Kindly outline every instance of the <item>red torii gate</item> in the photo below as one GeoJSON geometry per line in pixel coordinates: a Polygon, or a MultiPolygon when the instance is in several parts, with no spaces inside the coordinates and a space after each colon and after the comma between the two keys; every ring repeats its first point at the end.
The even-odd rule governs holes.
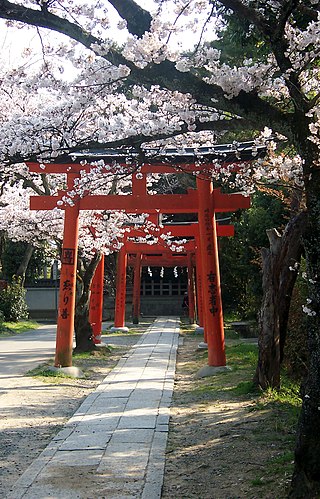
{"type": "MultiPolygon", "coordinates": [[[[133,291],[134,305],[134,311],[133,315],[136,319],[140,313],[138,313],[140,306],[140,290],[141,268],[141,259],[142,255],[151,254],[158,252],[164,253],[168,256],[175,254],[181,256],[179,252],[174,253],[164,242],[159,242],[151,245],[146,243],[136,242],[132,240],[125,239],[123,245],[118,254],[118,264],[117,271],[116,292],[114,329],[125,329],[125,312],[126,290],[126,271],[128,264],[128,254],[139,254],[140,258],[136,259],[134,271],[134,287],[133,291]]],[[[188,240],[183,246],[185,252],[190,253],[195,251],[195,240],[188,240]]],[[[136,324],[139,321],[135,320],[136,324]]],[[[130,232],[129,237],[132,236],[130,232]]]]}
{"type": "MultiPolygon", "coordinates": [[[[128,240],[124,244],[123,251],[128,255],[135,255],[135,259],[129,257],[127,261],[127,266],[131,263],[134,268],[133,299],[133,323],[139,323],[138,319],[140,314],[140,294],[141,272],[142,266],[151,264],[158,266],[185,266],[190,267],[191,262],[190,259],[191,254],[195,253],[196,249],[194,240],[189,240],[184,246],[183,257],[181,252],[174,252],[167,247],[167,248],[161,243],[157,243],[150,245],[143,243],[128,240]],[[152,260],[152,256],[157,252],[156,260],[152,260]],[[145,261],[148,255],[149,261],[145,261]]],[[[125,320],[125,292],[126,288],[125,283],[121,282],[117,288],[115,314],[115,328],[123,328],[125,320]]],[[[193,309],[192,316],[194,316],[194,300],[192,300],[191,283],[190,281],[190,298],[193,303],[193,309]]]]}
{"type": "MultiPolygon", "coordinates": [[[[140,292],[141,266],[183,266],[188,268],[188,283],[189,315],[190,321],[193,322],[195,317],[195,307],[193,269],[195,265],[195,258],[191,257],[197,253],[197,247],[195,242],[188,241],[189,246],[187,255],[183,256],[178,251],[174,252],[169,247],[165,247],[162,243],[157,243],[150,245],[150,252],[146,246],[141,243],[134,242],[133,237],[146,237],[149,235],[161,240],[161,236],[170,234],[172,238],[186,237],[193,238],[193,241],[199,238],[199,231],[198,222],[188,222],[183,224],[175,223],[151,227],[147,233],[141,234],[141,228],[132,227],[126,235],[127,239],[125,245],[127,253],[137,254],[136,258],[128,258],[128,266],[134,267],[133,304],[133,323],[138,323],[138,318],[140,314],[140,292]],[[151,257],[152,253],[157,253],[157,257],[151,257]],[[148,255],[148,260],[145,256],[148,255]]],[[[234,225],[223,225],[217,224],[217,236],[234,236],[234,225]]],[[[198,288],[198,315],[203,325],[202,302],[202,298],[198,288]]],[[[121,319],[116,321],[122,329],[124,325],[124,313],[121,319]]],[[[197,281],[197,287],[200,288],[199,282],[200,278],[200,270],[198,270],[197,281]]]]}
{"type": "Polygon", "coordinates": [[[194,289],[192,273],[195,264],[194,253],[180,254],[165,253],[148,255],[138,252],[133,255],[129,255],[128,260],[128,267],[134,267],[133,302],[133,323],[135,324],[139,323],[140,309],[141,270],[142,267],[175,267],[173,266],[182,267],[187,267],[188,271],[188,288],[189,310],[189,315],[190,321],[194,322],[195,312],[195,302],[193,289],[194,289]]]}
{"type": "MultiPolygon", "coordinates": [[[[202,284],[202,292],[204,308],[205,328],[207,333],[208,353],[208,365],[213,366],[225,366],[224,335],[221,298],[215,212],[225,212],[249,207],[249,199],[237,194],[226,195],[221,193],[220,189],[213,189],[211,179],[204,174],[202,178],[197,177],[197,191],[190,188],[186,194],[148,195],[146,189],[146,173],[177,173],[173,166],[160,164],[160,165],[145,165],[140,168],[139,176],[132,174],[132,195],[89,195],[83,198],[75,197],[72,205],[62,203],[65,211],[64,234],[61,262],[60,288],[55,365],[57,367],[68,367],[72,365],[72,356],[75,302],[76,274],[79,216],[79,210],[104,210],[117,211],[124,210],[130,213],[198,213],[201,275],[206,277],[202,284]]],[[[31,197],[30,204],[31,209],[46,210],[55,208],[65,195],[74,189],[74,180],[80,178],[80,171],[90,170],[90,165],[84,166],[80,164],[49,164],[44,167],[38,163],[28,163],[29,171],[37,173],[67,173],[67,190],[59,192],[57,196],[43,196],[31,197]]],[[[126,261],[126,255],[124,249],[119,255],[121,274],[117,277],[122,280],[126,261]]],[[[196,166],[188,164],[189,171],[193,171],[196,166]]],[[[198,171],[202,168],[196,167],[198,171]]]]}
{"type": "Polygon", "coordinates": [[[92,281],[90,289],[90,298],[89,319],[93,332],[93,340],[95,344],[100,344],[101,342],[102,321],[103,309],[103,300],[104,278],[104,265],[105,257],[102,253],[100,261],[97,267],[94,275],[92,281]]]}

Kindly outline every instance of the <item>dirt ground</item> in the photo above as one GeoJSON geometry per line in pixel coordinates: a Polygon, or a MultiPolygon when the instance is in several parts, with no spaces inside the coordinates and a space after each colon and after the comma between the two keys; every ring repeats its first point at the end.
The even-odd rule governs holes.
{"type": "Polygon", "coordinates": [[[233,395],[232,389],[241,379],[241,371],[220,374],[220,379],[212,383],[212,377],[195,380],[194,375],[204,364],[205,354],[197,349],[199,338],[191,335],[186,337],[178,353],[174,398],[171,410],[170,428],[162,499],[182,498],[213,499],[262,499],[279,499],[287,497],[288,488],[292,471],[293,457],[292,451],[294,439],[295,428],[288,425],[285,408],[277,412],[270,408],[270,404],[260,402],[260,394],[233,395]],[[219,390],[219,383],[224,387],[219,390]]]}
{"type": "Polygon", "coordinates": [[[120,344],[113,347],[106,360],[97,355],[89,359],[80,359],[75,362],[86,374],[86,379],[52,378],[24,376],[13,377],[0,387],[0,499],[5,498],[13,484],[48,444],[53,437],[62,427],[74,413],[83,401],[105,377],[130,347],[139,339],[141,335],[126,335],[121,338],[116,338],[120,344]]]}
{"type": "MultiPolygon", "coordinates": [[[[275,430],[273,417],[268,409],[253,410],[256,406],[255,398],[246,396],[241,398],[208,390],[208,379],[194,381],[194,372],[203,365],[204,353],[196,351],[199,337],[187,336],[179,348],[176,379],[162,499],[196,498],[201,499],[266,498],[279,499],[284,497],[290,476],[279,460],[280,472],[270,471],[270,462],[284,455],[288,445],[288,438],[275,430]]],[[[140,336],[132,336],[127,343],[112,350],[107,362],[96,357],[82,363],[82,368],[91,370],[89,378],[80,380],[62,379],[57,382],[42,378],[24,377],[14,378],[8,390],[0,392],[1,417],[0,422],[0,497],[5,498],[13,484],[44,448],[74,412],[83,400],[102,380],[118,360],[140,336]]]]}

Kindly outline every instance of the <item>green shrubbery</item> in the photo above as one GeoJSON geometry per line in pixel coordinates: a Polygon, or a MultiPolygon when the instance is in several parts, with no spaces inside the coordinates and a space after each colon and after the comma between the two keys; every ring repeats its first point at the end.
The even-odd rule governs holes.
{"type": "Polygon", "coordinates": [[[235,227],[235,236],[231,238],[219,238],[219,253],[222,284],[222,299],[225,311],[236,315],[239,320],[252,320],[257,319],[257,315],[261,305],[262,296],[261,251],[262,247],[270,248],[266,230],[276,227],[280,228],[285,226],[288,216],[286,205],[277,197],[261,192],[256,192],[251,198],[251,208],[237,212],[232,216],[231,220],[235,227]]]}
{"type": "Polygon", "coordinates": [[[15,280],[4,289],[0,290],[0,323],[4,321],[10,321],[15,322],[28,317],[28,311],[25,297],[26,291],[20,284],[19,280],[15,280]]]}
{"type": "Polygon", "coordinates": [[[2,311],[0,309],[0,334],[4,329],[4,323],[3,325],[4,319],[4,315],[2,311]]]}

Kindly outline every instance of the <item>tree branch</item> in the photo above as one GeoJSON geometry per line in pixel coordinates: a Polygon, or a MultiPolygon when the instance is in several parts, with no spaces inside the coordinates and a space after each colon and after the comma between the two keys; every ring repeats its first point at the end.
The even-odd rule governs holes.
{"type": "Polygon", "coordinates": [[[268,30],[269,32],[269,27],[266,23],[264,18],[256,9],[244,2],[240,0],[220,0],[220,3],[226,8],[231,10],[239,15],[243,19],[249,20],[252,23],[262,32],[264,33],[268,30]]]}
{"type": "MultiPolygon", "coordinates": [[[[226,98],[223,90],[219,86],[207,84],[197,76],[191,73],[182,73],[177,70],[174,63],[167,61],[157,64],[150,64],[144,69],[137,68],[134,64],[126,60],[117,50],[111,48],[102,57],[115,65],[123,64],[130,68],[131,73],[128,77],[128,82],[132,84],[143,84],[149,86],[156,84],[164,88],[185,93],[189,93],[201,104],[216,108],[229,113],[233,116],[237,115],[256,122],[259,127],[267,125],[281,133],[290,134],[290,115],[280,111],[266,101],[262,99],[254,92],[248,93],[241,91],[238,96],[231,99],[226,98]]],[[[92,45],[103,46],[103,41],[84,30],[76,24],[50,13],[24,7],[11,3],[7,0],[0,0],[0,18],[18,21],[30,25],[46,28],[61,33],[78,42],[92,51],[92,45]]]]}
{"type": "Polygon", "coordinates": [[[109,0],[109,3],[115,8],[122,19],[126,20],[127,24],[128,31],[132,34],[141,37],[144,33],[150,29],[152,18],[149,12],[145,10],[138,5],[132,0],[109,0]]]}
{"type": "MultiPolygon", "coordinates": [[[[92,141],[82,141],[71,147],[61,146],[59,150],[60,154],[56,155],[57,149],[55,152],[54,162],[58,163],[61,162],[70,161],[71,154],[86,150],[98,150],[102,151],[107,149],[126,147],[135,149],[146,143],[158,141],[185,134],[189,132],[188,124],[183,123],[179,130],[171,131],[168,133],[160,133],[152,135],[138,134],[131,136],[104,142],[92,141]]],[[[192,131],[196,132],[205,131],[211,131],[216,133],[229,131],[250,130],[256,130],[256,123],[240,118],[236,119],[203,122],[198,119],[195,122],[195,127],[192,131]]],[[[9,156],[3,162],[7,167],[13,164],[20,163],[26,161],[38,161],[40,157],[50,159],[50,149],[43,149],[35,152],[27,156],[23,156],[16,154],[13,156],[9,156]]],[[[39,189],[39,194],[47,193],[48,188],[45,175],[43,175],[43,187],[45,192],[41,192],[40,188],[31,184],[32,180],[28,180],[29,186],[35,190],[39,189]]],[[[22,175],[17,173],[18,178],[25,179],[22,175]]]]}
{"type": "MultiPolygon", "coordinates": [[[[83,29],[77,24],[71,22],[63,18],[49,12],[45,12],[29,8],[16,4],[12,3],[7,0],[0,0],[0,18],[21,22],[28,25],[47,29],[58,32],[78,42],[88,49],[93,50],[91,45],[103,45],[103,40],[99,39],[83,29]]],[[[108,60],[113,64],[117,65],[122,64],[127,64],[128,61],[119,53],[111,48],[108,55],[109,56],[104,58],[108,60]]]]}

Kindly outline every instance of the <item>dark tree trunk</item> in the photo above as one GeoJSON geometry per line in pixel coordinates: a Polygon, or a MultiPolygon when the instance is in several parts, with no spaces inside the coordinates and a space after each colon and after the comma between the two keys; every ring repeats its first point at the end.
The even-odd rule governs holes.
{"type": "Polygon", "coordinates": [[[28,243],[23,257],[17,270],[15,274],[15,275],[17,279],[20,283],[22,288],[23,284],[24,286],[26,272],[31,258],[34,251],[34,247],[29,243],[28,243]]]}
{"type": "Polygon", "coordinates": [[[300,261],[302,250],[302,234],[307,214],[303,212],[289,221],[282,235],[275,229],[268,231],[268,236],[270,244],[270,249],[262,248],[263,295],[262,305],[259,318],[259,355],[257,367],[254,379],[255,384],[264,389],[269,387],[280,388],[280,367],[283,356],[291,298],[298,271],[289,270],[300,261]]]}
{"type": "Polygon", "coordinates": [[[306,254],[307,267],[309,308],[307,327],[309,359],[308,373],[302,388],[302,408],[298,427],[297,442],[295,452],[295,467],[291,487],[290,498],[320,498],[320,371],[320,208],[319,204],[320,194],[320,173],[318,164],[314,161],[308,173],[306,184],[308,215],[308,223],[304,243],[306,254]]]}
{"type": "Polygon", "coordinates": [[[90,286],[96,269],[100,261],[101,257],[101,253],[96,253],[86,268],[80,283],[77,287],[77,291],[78,295],[76,303],[75,320],[75,330],[76,346],[74,350],[75,353],[84,352],[90,352],[96,348],[93,339],[93,333],[91,325],[89,321],[90,290],[90,286]]]}

